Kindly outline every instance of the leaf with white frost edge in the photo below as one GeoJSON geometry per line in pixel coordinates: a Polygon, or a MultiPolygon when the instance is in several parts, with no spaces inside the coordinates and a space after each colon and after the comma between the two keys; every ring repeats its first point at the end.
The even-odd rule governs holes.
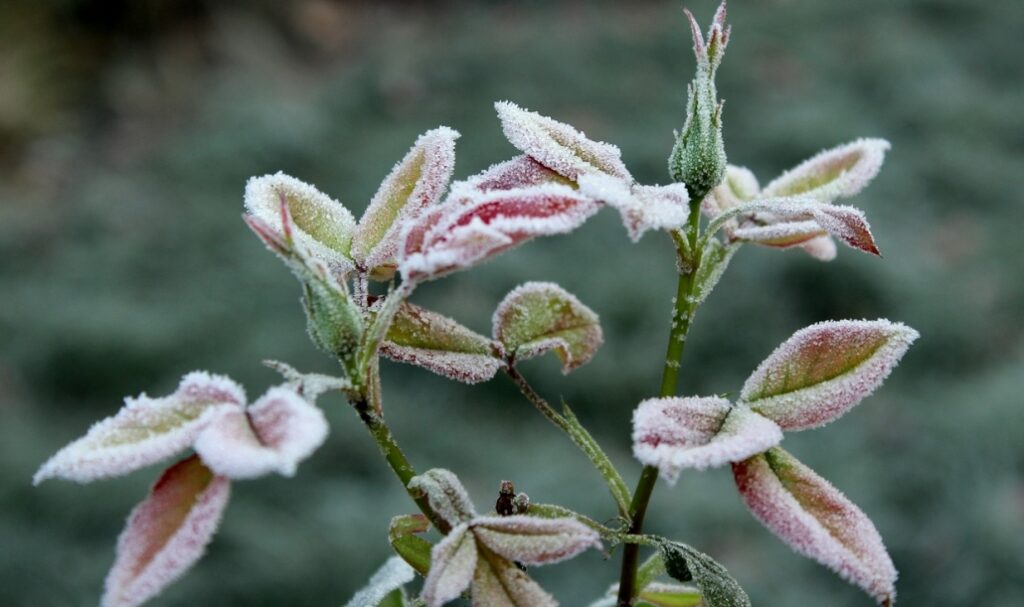
{"type": "Polygon", "coordinates": [[[353,268],[350,251],[356,224],[351,212],[339,202],[322,193],[313,186],[280,172],[276,174],[250,178],[245,187],[245,207],[250,214],[260,220],[279,235],[284,229],[281,212],[281,199],[284,198],[292,218],[292,238],[302,249],[310,252],[314,258],[326,264],[331,271],[338,274],[346,272],[353,268]]]}
{"type": "Polygon", "coordinates": [[[769,355],[746,381],[741,392],[740,401],[776,423],[784,430],[798,430],[822,426],[841,416],[880,386],[919,334],[905,325],[884,320],[868,321],[843,320],[821,322],[798,331],[769,355]]]}
{"type": "Polygon", "coordinates": [[[665,565],[666,572],[672,577],[683,582],[693,581],[699,588],[703,601],[704,607],[751,607],[750,599],[739,584],[722,565],[707,555],[685,544],[662,539],[659,545],[659,550],[665,565]]]}
{"type": "Polygon", "coordinates": [[[660,186],[633,185],[623,180],[606,174],[594,173],[579,176],[580,191],[585,194],[618,210],[631,240],[636,243],[647,230],[671,230],[678,229],[685,225],[689,212],[689,195],[684,184],[679,183],[660,186]]]}
{"type": "Polygon", "coordinates": [[[724,245],[716,238],[710,238],[700,257],[700,262],[694,276],[695,289],[691,305],[696,307],[705,301],[719,281],[727,268],[733,256],[739,248],[739,244],[724,245]]]}
{"type": "Polygon", "coordinates": [[[442,519],[454,526],[468,521],[477,515],[465,489],[455,474],[448,470],[436,468],[427,471],[411,479],[408,484],[408,488],[423,493],[427,497],[431,507],[442,519]]]}
{"type": "Polygon", "coordinates": [[[553,564],[573,557],[589,548],[601,548],[600,536],[596,531],[572,518],[546,519],[523,515],[477,517],[470,522],[475,537],[489,549],[500,556],[529,565],[553,564]]]}
{"type": "Polygon", "coordinates": [[[383,182],[360,220],[352,241],[352,255],[356,262],[368,271],[385,265],[382,279],[388,279],[387,266],[393,271],[402,223],[416,217],[425,208],[436,203],[445,192],[454,170],[455,158],[455,142],[460,134],[449,127],[439,127],[421,135],[403,159],[395,165],[383,182]]]}
{"type": "Polygon", "coordinates": [[[393,360],[420,366],[447,378],[471,384],[491,379],[504,363],[495,354],[496,344],[490,339],[474,332],[444,315],[407,303],[403,303],[392,321],[380,350],[382,354],[393,360]]]}
{"type": "Polygon", "coordinates": [[[505,190],[553,183],[571,186],[573,182],[548,168],[526,155],[520,155],[509,160],[495,164],[484,171],[467,179],[465,183],[470,187],[483,192],[494,190],[505,190]]]}
{"type": "Polygon", "coordinates": [[[494,338],[502,343],[509,356],[519,360],[528,359],[553,350],[561,361],[563,373],[567,373],[589,361],[603,342],[603,335],[597,314],[583,304],[574,296],[556,284],[543,282],[528,282],[516,288],[506,295],[495,311],[492,322],[494,338]]]}
{"type": "Polygon", "coordinates": [[[478,553],[475,539],[465,522],[454,527],[446,537],[433,548],[431,556],[431,569],[425,581],[421,596],[429,607],[437,607],[456,598],[469,587],[473,580],[478,558],[478,553]]]}
{"type": "Polygon", "coordinates": [[[891,605],[895,597],[896,570],[877,530],[865,514],[827,481],[779,447],[732,466],[738,489],[751,512],[771,531],[797,552],[830,568],[844,579],[860,587],[882,604],[891,605]]]}
{"type": "Polygon", "coordinates": [[[241,410],[246,398],[243,388],[227,377],[200,372],[192,372],[183,377],[176,391],[168,397],[152,398],[142,393],[138,398],[126,398],[124,407],[116,414],[93,425],[85,436],[66,446],[46,462],[33,477],[34,485],[50,478],[58,477],[82,483],[126,474],[175,455],[190,447],[198,434],[215,417],[225,410],[241,410]]]}
{"type": "Polygon", "coordinates": [[[822,203],[830,203],[839,198],[851,197],[865,188],[879,172],[890,144],[882,139],[867,139],[863,138],[821,152],[778,177],[762,189],[762,194],[769,197],[792,196],[812,197],[822,203]]]}
{"type": "Polygon", "coordinates": [[[808,198],[769,198],[746,203],[743,208],[750,209],[755,225],[744,224],[729,230],[730,238],[780,248],[785,248],[802,245],[813,239],[830,234],[852,248],[876,255],[879,251],[863,212],[853,207],[820,203],[808,198]]]}
{"type": "Polygon", "coordinates": [[[717,397],[663,397],[643,400],[633,414],[633,455],[644,464],[657,467],[660,475],[670,484],[675,483],[682,469],[704,469],[742,460],[778,444],[782,438],[782,432],[775,423],[743,406],[731,406],[727,400],[717,397]]]}
{"type": "Polygon", "coordinates": [[[194,455],[167,469],[153,487],[148,497],[133,510],[118,541],[116,560],[106,579],[105,590],[101,603],[104,607],[135,607],[154,597],[191,567],[203,554],[218,525],[230,494],[230,483],[226,478],[216,476],[194,455]]]}
{"type": "Polygon", "coordinates": [[[401,515],[393,517],[389,525],[388,539],[394,551],[407,563],[422,575],[427,576],[431,563],[431,553],[433,545],[417,535],[426,532],[430,526],[429,520],[423,514],[413,514],[411,515],[401,515]]]}
{"type": "Polygon", "coordinates": [[[572,126],[522,108],[511,102],[495,102],[495,108],[501,121],[504,134],[514,146],[541,164],[572,181],[576,181],[583,174],[596,172],[608,174],[631,183],[632,177],[622,162],[619,148],[611,144],[591,140],[572,126]]]}
{"type": "Polygon", "coordinates": [[[405,584],[415,579],[415,571],[399,557],[391,557],[375,572],[365,587],[355,594],[345,607],[377,607],[392,592],[399,589],[405,584]]]}
{"type": "Polygon", "coordinates": [[[444,203],[425,212],[416,220],[405,224],[402,240],[403,247],[399,257],[399,270],[406,279],[417,282],[431,279],[472,266],[535,237],[570,232],[581,225],[598,210],[598,204],[567,186],[552,184],[484,192],[472,189],[464,183],[453,185],[451,194],[444,203]]]}
{"type": "Polygon", "coordinates": [[[753,173],[748,168],[728,164],[722,182],[711,191],[702,202],[701,207],[704,214],[712,219],[721,213],[743,204],[759,194],[760,188],[758,181],[753,173]]]}
{"type": "Polygon", "coordinates": [[[289,384],[302,396],[310,402],[315,402],[319,396],[325,393],[335,391],[346,391],[352,388],[351,382],[345,378],[315,373],[302,373],[284,362],[273,360],[263,360],[264,365],[280,373],[289,384]]]}
{"type": "Polygon", "coordinates": [[[291,387],[280,386],[272,388],[251,406],[244,410],[230,410],[220,413],[197,437],[194,448],[206,464],[217,474],[238,480],[254,478],[275,472],[285,476],[293,476],[299,462],[311,455],[324,441],[328,433],[328,424],[320,409],[311,404],[291,387]]]}

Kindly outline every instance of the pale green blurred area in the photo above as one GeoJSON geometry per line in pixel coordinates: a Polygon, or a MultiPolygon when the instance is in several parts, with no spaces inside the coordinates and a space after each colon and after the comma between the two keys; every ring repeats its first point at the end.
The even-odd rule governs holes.
{"type": "MultiPolygon", "coordinates": [[[[457,177],[465,177],[516,153],[501,135],[491,103],[508,98],[621,146],[627,165],[642,182],[666,182],[665,161],[694,64],[680,2],[605,3],[337,4],[322,0],[282,3],[14,1],[0,8],[0,605],[96,605],[122,522],[159,470],[80,487],[56,480],[32,489],[30,476],[45,458],[119,406],[123,394],[170,392],[182,374],[197,367],[232,375],[255,397],[279,378],[259,361],[282,359],[303,370],[336,370],[306,339],[297,283],[239,221],[246,177],[281,170],[311,182],[358,212],[418,133],[443,123],[459,130],[457,177]]],[[[914,326],[923,335],[882,390],[833,426],[788,436],[784,445],[844,491],[874,519],[899,567],[901,605],[1024,605],[1024,267],[1023,263],[1024,82],[1021,65],[1024,6],[1019,1],[735,1],[729,6],[734,36],[720,74],[728,158],[755,171],[764,182],[815,151],[862,136],[885,136],[894,145],[880,177],[854,203],[866,211],[885,258],[877,259],[844,248],[830,265],[796,252],[745,247],[698,317],[683,362],[682,392],[735,394],[751,369],[799,327],[824,319],[885,317],[914,326]]],[[[355,416],[337,395],[321,400],[333,425],[329,441],[291,478],[238,482],[223,525],[202,562],[153,605],[341,605],[389,555],[385,532],[391,515],[415,511],[355,416]]],[[[551,400],[567,399],[633,483],[640,469],[629,453],[630,410],[658,388],[674,284],[673,254],[667,238],[654,233],[632,246],[614,213],[606,211],[571,236],[537,241],[474,270],[423,287],[414,298],[484,333],[501,296],[524,280],[556,280],[601,314],[607,342],[592,363],[563,378],[553,358],[530,362],[523,370],[551,400]]],[[[585,460],[500,377],[483,386],[456,386],[419,369],[384,363],[387,417],[412,461],[421,469],[443,465],[457,472],[483,510],[507,477],[535,501],[560,503],[602,520],[614,515],[614,506],[585,460]]],[[[648,529],[692,543],[724,562],[760,606],[869,605],[869,599],[821,567],[792,553],[748,515],[726,469],[684,474],[677,487],[657,487],[648,529]]],[[[618,551],[608,563],[597,553],[532,573],[566,605],[586,605],[618,575],[618,551]]],[[[714,3],[693,0],[690,6],[706,23],[714,3]]]]}

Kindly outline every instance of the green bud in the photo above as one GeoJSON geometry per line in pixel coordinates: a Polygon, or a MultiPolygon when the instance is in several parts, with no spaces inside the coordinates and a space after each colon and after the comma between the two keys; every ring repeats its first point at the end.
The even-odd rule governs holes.
{"type": "Polygon", "coordinates": [[[358,350],[362,331],[362,321],[359,309],[351,299],[345,289],[326,277],[315,276],[303,281],[304,293],[303,301],[307,316],[307,326],[311,338],[316,345],[325,351],[336,356],[344,362],[353,360],[358,350]]]}
{"type": "Polygon", "coordinates": [[[687,9],[686,14],[690,22],[697,62],[697,73],[688,88],[687,117],[682,131],[678,135],[668,162],[670,175],[674,181],[685,183],[692,204],[699,204],[706,194],[719,184],[723,177],[727,162],[722,135],[722,102],[718,100],[714,78],[729,39],[729,29],[725,24],[725,2],[718,8],[708,33],[707,45],[693,16],[687,9]]]}

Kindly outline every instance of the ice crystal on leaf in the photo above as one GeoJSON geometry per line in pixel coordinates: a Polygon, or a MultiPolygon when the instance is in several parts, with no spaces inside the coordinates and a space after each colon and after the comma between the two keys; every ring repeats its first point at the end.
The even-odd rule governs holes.
{"type": "Polygon", "coordinates": [[[311,404],[291,387],[274,387],[245,410],[231,409],[220,412],[197,437],[194,448],[203,460],[215,473],[235,479],[253,478],[276,472],[285,476],[294,475],[298,462],[306,458],[322,444],[328,433],[328,425],[320,409],[311,404]]]}
{"type": "Polygon", "coordinates": [[[455,158],[455,143],[459,133],[447,127],[439,127],[420,136],[405,157],[397,163],[383,182],[360,220],[352,242],[352,256],[357,264],[370,272],[372,276],[386,280],[394,270],[402,224],[417,217],[425,208],[438,202],[445,193],[454,170],[455,158]]]}
{"type": "Polygon", "coordinates": [[[344,607],[378,607],[387,596],[396,591],[400,591],[403,585],[413,580],[415,576],[415,571],[399,557],[391,557],[374,573],[366,587],[356,593],[344,607]]]}
{"type": "Polygon", "coordinates": [[[777,348],[754,372],[746,381],[740,395],[741,401],[778,424],[785,430],[797,430],[822,426],[838,418],[879,387],[918,336],[917,332],[905,325],[884,320],[868,321],[823,321],[802,329],[777,348]]]}
{"type": "Polygon", "coordinates": [[[396,314],[390,326],[385,340],[381,346],[381,353],[394,360],[420,366],[447,378],[472,384],[490,380],[503,364],[502,359],[495,355],[498,345],[490,339],[474,332],[444,315],[404,302],[396,314]]]}
{"type": "Polygon", "coordinates": [[[782,432],[776,424],[742,405],[732,406],[727,400],[717,397],[664,397],[648,399],[640,403],[633,415],[633,447],[635,457],[646,465],[657,467],[662,477],[671,484],[675,483],[681,470],[689,468],[704,469],[742,460],[778,444],[782,438],[782,432]]]}
{"type": "Polygon", "coordinates": [[[148,497],[133,510],[118,541],[116,560],[106,579],[105,590],[101,603],[104,607],[134,607],[150,599],[179,577],[201,557],[217,527],[229,497],[231,483],[225,478],[216,476],[194,455],[167,469],[154,486],[148,497]]]}
{"type": "Polygon", "coordinates": [[[823,203],[830,203],[838,199],[854,196],[866,187],[878,173],[884,161],[885,154],[891,146],[888,141],[875,138],[863,138],[819,153],[784,173],[765,186],[761,194],[766,197],[800,196],[813,198],[823,203]]]}
{"type": "Polygon", "coordinates": [[[897,573],[876,529],[865,514],[829,483],[781,448],[774,448],[765,453],[733,465],[733,470],[738,489],[751,512],[770,530],[796,551],[823,564],[871,595],[882,604],[890,605],[894,599],[897,573]]]}
{"type": "Polygon", "coordinates": [[[293,224],[290,237],[315,259],[323,263],[336,275],[341,275],[353,269],[351,254],[352,239],[356,224],[351,212],[339,202],[322,193],[313,186],[280,172],[276,174],[250,178],[246,185],[244,201],[246,209],[251,216],[257,218],[271,229],[272,233],[282,237],[285,230],[282,220],[281,207],[285,202],[291,215],[293,224]]]}
{"type": "Polygon", "coordinates": [[[636,243],[647,230],[672,230],[681,228],[686,222],[689,212],[689,195],[684,184],[672,184],[660,186],[637,185],[603,174],[587,174],[579,178],[580,191],[589,196],[616,209],[620,214],[631,240],[636,243]]]}
{"type": "Polygon", "coordinates": [[[422,281],[467,268],[537,236],[567,233],[578,227],[599,209],[596,203],[567,186],[554,184],[481,192],[462,183],[454,186],[448,199],[406,225],[403,238],[404,247],[399,257],[399,270],[408,281],[422,281]]]}
{"type": "Polygon", "coordinates": [[[621,153],[618,147],[607,143],[594,141],[570,125],[522,108],[511,102],[503,101],[495,104],[504,134],[511,143],[530,158],[560,175],[574,182],[583,174],[598,173],[610,175],[628,183],[632,182],[632,177],[621,160],[621,153]]]}
{"type": "Polygon", "coordinates": [[[502,344],[509,357],[514,360],[528,359],[553,350],[562,362],[563,373],[567,373],[589,361],[604,340],[597,314],[580,302],[577,298],[554,283],[530,282],[521,285],[506,295],[495,311],[492,322],[494,338],[502,344]]]}
{"type": "Polygon", "coordinates": [[[240,411],[246,401],[243,388],[227,377],[195,371],[185,376],[174,393],[167,397],[153,398],[143,394],[135,398],[126,398],[124,407],[116,414],[93,425],[86,435],[63,448],[41,467],[34,477],[34,484],[56,477],[82,482],[123,475],[173,456],[190,447],[196,438],[212,419],[225,410],[240,411]]]}
{"type": "Polygon", "coordinates": [[[662,539],[659,543],[659,551],[667,573],[677,580],[685,582],[693,581],[699,588],[702,599],[701,607],[751,607],[750,599],[739,584],[729,573],[725,567],[709,556],[686,544],[662,539]]]}
{"type": "Polygon", "coordinates": [[[433,509],[453,527],[445,538],[431,550],[430,569],[425,581],[421,597],[429,607],[437,607],[460,596],[466,590],[471,589],[473,606],[487,607],[503,605],[544,607],[558,604],[517,566],[515,562],[533,565],[551,564],[570,558],[591,547],[600,548],[601,544],[597,532],[572,518],[537,518],[524,515],[498,516],[477,516],[464,489],[455,475],[446,470],[435,469],[414,478],[408,487],[425,492],[433,509]]]}

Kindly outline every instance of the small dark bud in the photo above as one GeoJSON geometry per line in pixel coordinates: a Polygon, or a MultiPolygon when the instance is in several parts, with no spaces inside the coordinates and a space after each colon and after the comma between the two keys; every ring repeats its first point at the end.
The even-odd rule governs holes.
{"type": "Polygon", "coordinates": [[[499,516],[509,516],[516,513],[516,496],[513,482],[508,480],[503,480],[500,485],[498,498],[495,505],[495,510],[499,516]]]}

